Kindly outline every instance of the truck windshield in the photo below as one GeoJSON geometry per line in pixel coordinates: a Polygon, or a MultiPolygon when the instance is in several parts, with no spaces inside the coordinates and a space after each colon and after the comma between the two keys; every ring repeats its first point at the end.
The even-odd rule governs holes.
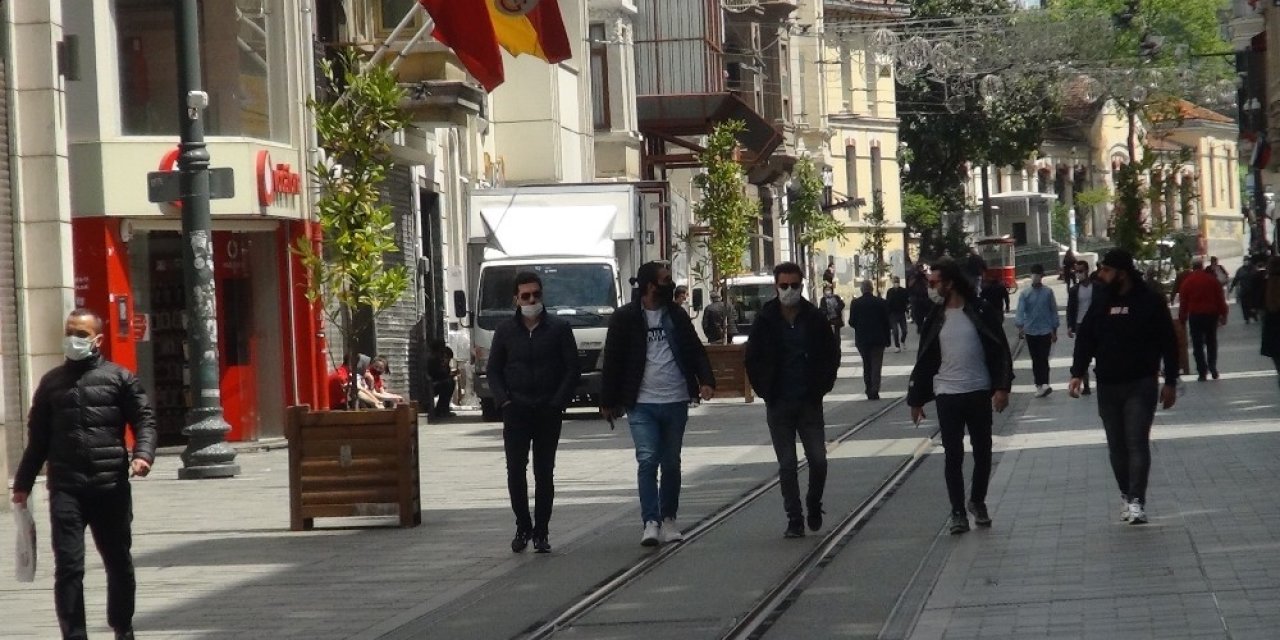
{"type": "Polygon", "coordinates": [[[736,333],[743,335],[749,332],[752,323],[764,304],[776,296],[776,291],[773,283],[762,283],[758,284],[730,284],[729,289],[729,296],[736,312],[737,326],[736,333]]]}
{"type": "Polygon", "coordinates": [[[544,265],[486,267],[481,271],[479,308],[477,322],[481,329],[492,330],[504,319],[514,314],[513,285],[516,275],[523,271],[533,271],[542,278],[544,293],[544,299],[548,312],[576,327],[605,327],[617,304],[617,288],[613,267],[608,264],[552,264],[544,265]]]}

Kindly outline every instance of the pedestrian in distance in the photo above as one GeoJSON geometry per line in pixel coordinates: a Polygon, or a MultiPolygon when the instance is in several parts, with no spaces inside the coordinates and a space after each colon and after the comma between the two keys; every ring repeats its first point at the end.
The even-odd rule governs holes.
{"type": "Polygon", "coordinates": [[[459,373],[454,366],[455,355],[451,348],[442,340],[432,340],[430,347],[431,352],[427,360],[426,369],[428,378],[429,402],[434,402],[429,408],[430,417],[445,418],[457,416],[450,408],[450,403],[457,386],[456,379],[459,373]]]}
{"type": "Polygon", "coordinates": [[[835,260],[834,256],[828,256],[828,264],[823,273],[822,278],[824,285],[834,285],[836,280],[836,275],[835,260]]]}
{"type": "Polygon", "coordinates": [[[1135,524],[1147,523],[1146,506],[1148,478],[1151,464],[1150,433],[1158,400],[1165,409],[1173,408],[1177,397],[1178,366],[1177,341],[1171,316],[1162,296],[1143,281],[1136,268],[1131,253],[1115,248],[1105,255],[1098,270],[1099,282],[1105,289],[1094,302],[1079,329],[1075,342],[1069,394],[1074,398],[1081,396],[1084,376],[1091,362],[1095,363],[1098,410],[1105,431],[1111,465],[1122,499],[1122,520],[1135,524]],[[1164,385],[1160,386],[1157,377],[1163,367],[1164,385]]]}
{"type": "Polygon", "coordinates": [[[907,326],[907,317],[910,304],[908,291],[902,286],[900,277],[894,276],[892,280],[892,286],[887,290],[885,300],[889,309],[891,330],[895,352],[901,352],[906,345],[908,335],[907,326]]]}
{"type": "Polygon", "coordinates": [[[1180,289],[1179,322],[1188,328],[1199,381],[1205,381],[1211,374],[1214,380],[1219,379],[1217,328],[1226,325],[1229,310],[1221,284],[1213,273],[1203,267],[1202,261],[1195,260],[1191,271],[1182,283],[1180,289]]]}
{"type": "Polygon", "coordinates": [[[1253,283],[1253,275],[1256,270],[1252,257],[1247,257],[1236,272],[1229,285],[1228,293],[1234,291],[1245,325],[1256,319],[1253,305],[1251,287],[1253,283]]]}
{"type": "Polygon", "coordinates": [[[1035,398],[1043,398],[1051,393],[1049,360],[1053,344],[1057,342],[1059,323],[1058,308],[1053,291],[1043,283],[1044,268],[1038,264],[1032,266],[1031,286],[1020,293],[1015,323],[1019,332],[1019,337],[1025,339],[1032,363],[1034,382],[1036,386],[1035,398]]]}
{"type": "Polygon", "coordinates": [[[885,301],[874,294],[874,287],[870,280],[865,280],[861,285],[862,295],[850,305],[850,322],[855,334],[855,345],[862,361],[866,395],[869,400],[879,400],[884,352],[890,342],[891,324],[888,305],[885,301]]]}
{"type": "Polygon", "coordinates": [[[1269,262],[1267,272],[1267,278],[1264,283],[1264,301],[1262,323],[1261,353],[1265,356],[1271,358],[1278,374],[1280,374],[1280,257],[1272,257],[1269,262]]]}
{"type": "Polygon", "coordinates": [[[685,285],[680,285],[675,288],[674,300],[675,304],[683,307],[685,306],[689,296],[689,288],[685,285]]]}
{"type": "Polygon", "coordinates": [[[912,321],[916,326],[918,336],[923,332],[923,323],[933,309],[929,291],[929,280],[925,265],[921,264],[910,278],[907,287],[912,321]]]}
{"type": "Polygon", "coordinates": [[[777,296],[764,304],[751,329],[745,357],[748,377],[753,389],[766,402],[766,419],[779,467],[779,480],[787,521],[784,537],[797,538],[805,535],[806,511],[809,530],[818,531],[823,523],[822,503],[827,471],[823,398],[834,386],[840,362],[839,342],[822,313],[801,296],[803,272],[796,263],[786,262],[776,265],[774,273],[777,296]],[[796,443],[798,437],[809,464],[809,482],[803,509],[800,500],[796,443]]]}
{"type": "Polygon", "coordinates": [[[504,447],[509,498],[516,521],[516,532],[511,543],[512,552],[525,551],[531,540],[537,553],[550,553],[549,524],[553,509],[555,460],[562,429],[563,412],[572,399],[580,374],[577,345],[570,324],[545,312],[542,280],[535,272],[521,272],[516,275],[513,286],[514,315],[500,323],[494,332],[486,372],[489,388],[502,414],[504,447]],[[535,496],[534,514],[530,516],[527,477],[530,449],[532,449],[535,496]]]}
{"type": "Polygon", "coordinates": [[[1220,286],[1226,288],[1229,284],[1231,279],[1225,268],[1219,262],[1219,258],[1211,255],[1209,265],[1204,268],[1219,282],[1220,286]]]}
{"type": "Polygon", "coordinates": [[[103,326],[102,318],[88,309],[75,309],[65,320],[63,345],[65,361],[42,377],[31,401],[27,445],[13,481],[12,503],[26,505],[38,472],[48,462],[46,485],[49,491],[50,531],[55,560],[54,583],[55,608],[64,640],[87,639],[83,583],[85,568],[84,528],[90,529],[107,574],[107,619],[118,640],[134,638],[133,623],[135,608],[136,582],[131,552],[133,515],[130,476],[147,477],[153,465],[157,438],[153,410],[137,377],[128,370],[105,359],[100,350],[103,326]],[[132,451],[126,446],[126,424],[132,427],[135,439],[132,451]]]}
{"type": "Polygon", "coordinates": [[[650,546],[684,540],[677,520],[681,485],[681,453],[690,400],[710,400],[714,395],[715,381],[704,346],[700,342],[688,314],[674,303],[674,290],[669,267],[663,262],[649,262],[640,267],[635,280],[641,295],[639,300],[620,307],[610,320],[606,338],[602,376],[601,414],[610,421],[627,414],[637,462],[637,481],[643,527],[641,545],[650,546]]]}
{"type": "Polygon", "coordinates": [[[1010,312],[1010,298],[1008,290],[996,273],[989,272],[983,275],[979,296],[987,305],[997,310],[1006,313],[1010,312]]]}
{"type": "MultiPolygon", "coordinates": [[[[1074,283],[1069,287],[1066,313],[1068,330],[1068,337],[1075,338],[1078,329],[1094,300],[1096,289],[1094,279],[1089,272],[1089,264],[1081,259],[1074,267],[1074,283]]],[[[1087,371],[1083,375],[1083,382],[1082,395],[1091,395],[1090,378],[1087,371]]]]}
{"type": "Polygon", "coordinates": [[[734,322],[730,307],[725,304],[719,292],[713,291],[710,295],[711,303],[703,310],[701,324],[708,344],[718,344],[730,342],[733,336],[734,322]]]}
{"type": "Polygon", "coordinates": [[[923,406],[931,401],[935,402],[945,455],[945,478],[951,509],[949,529],[953,536],[970,530],[967,511],[973,514],[976,525],[989,527],[992,523],[986,503],[992,460],[993,411],[1002,412],[1008,405],[1013,376],[1012,356],[1003,328],[1003,314],[980,300],[964,273],[954,261],[945,258],[935,262],[929,276],[930,294],[936,306],[926,321],[918,356],[909,381],[907,401],[913,422],[917,424],[926,417],[923,406]],[[974,467],[967,503],[963,476],[964,436],[967,430],[973,453],[974,467]]]}
{"type": "Polygon", "coordinates": [[[969,279],[971,284],[971,288],[977,288],[982,277],[987,272],[987,264],[975,247],[969,247],[968,254],[965,263],[965,274],[969,279]]]}
{"type": "Polygon", "coordinates": [[[1076,277],[1076,271],[1075,271],[1077,260],[1076,256],[1072,250],[1068,249],[1064,254],[1062,261],[1062,265],[1059,276],[1059,280],[1065,282],[1069,287],[1077,282],[1076,277]]]}
{"type": "Polygon", "coordinates": [[[832,285],[824,285],[823,290],[823,295],[820,301],[822,314],[827,321],[832,332],[838,339],[840,330],[845,326],[844,314],[845,304],[843,300],[834,291],[832,285]]]}

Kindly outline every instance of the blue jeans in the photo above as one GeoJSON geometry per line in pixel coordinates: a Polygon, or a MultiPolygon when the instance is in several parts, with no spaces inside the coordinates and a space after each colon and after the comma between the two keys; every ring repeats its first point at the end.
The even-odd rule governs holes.
{"type": "Polygon", "coordinates": [[[678,510],[681,481],[681,452],[684,433],[688,417],[688,404],[684,402],[671,403],[638,403],[629,411],[628,418],[638,463],[637,480],[643,522],[660,521],[667,518],[675,518],[678,510]],[[658,471],[661,467],[661,488],[658,482],[658,471]]]}

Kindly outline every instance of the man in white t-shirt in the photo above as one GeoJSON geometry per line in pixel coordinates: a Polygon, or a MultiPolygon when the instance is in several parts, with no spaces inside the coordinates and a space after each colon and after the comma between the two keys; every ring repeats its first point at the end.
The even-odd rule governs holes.
{"type": "Polygon", "coordinates": [[[667,264],[652,261],[641,266],[634,281],[641,297],[617,310],[609,322],[602,373],[601,412],[609,421],[626,414],[635,446],[638,466],[637,478],[643,526],[641,545],[650,546],[684,540],[677,519],[681,479],[680,457],[690,401],[696,398],[707,400],[714,396],[715,382],[707,355],[686,311],[674,302],[675,287],[667,264]]]}
{"type": "Polygon", "coordinates": [[[945,258],[934,263],[928,276],[929,292],[934,308],[922,326],[922,337],[917,361],[909,381],[907,403],[911,408],[912,420],[918,424],[925,417],[924,404],[935,400],[945,457],[945,478],[951,506],[950,531],[954,536],[970,530],[966,506],[979,526],[990,527],[992,522],[985,502],[992,462],[992,411],[1001,412],[1007,407],[1013,378],[1012,358],[1003,327],[1003,313],[981,302],[968,278],[953,260],[945,258]],[[967,506],[963,479],[964,435],[967,429],[973,451],[974,469],[967,506]]]}

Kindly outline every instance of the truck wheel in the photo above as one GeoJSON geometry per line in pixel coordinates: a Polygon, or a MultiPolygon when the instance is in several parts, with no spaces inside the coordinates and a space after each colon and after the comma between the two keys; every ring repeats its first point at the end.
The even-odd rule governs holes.
{"type": "Polygon", "coordinates": [[[494,399],[488,399],[482,398],[480,401],[480,405],[482,413],[482,419],[486,421],[496,421],[501,420],[501,415],[495,403],[494,399]]]}

